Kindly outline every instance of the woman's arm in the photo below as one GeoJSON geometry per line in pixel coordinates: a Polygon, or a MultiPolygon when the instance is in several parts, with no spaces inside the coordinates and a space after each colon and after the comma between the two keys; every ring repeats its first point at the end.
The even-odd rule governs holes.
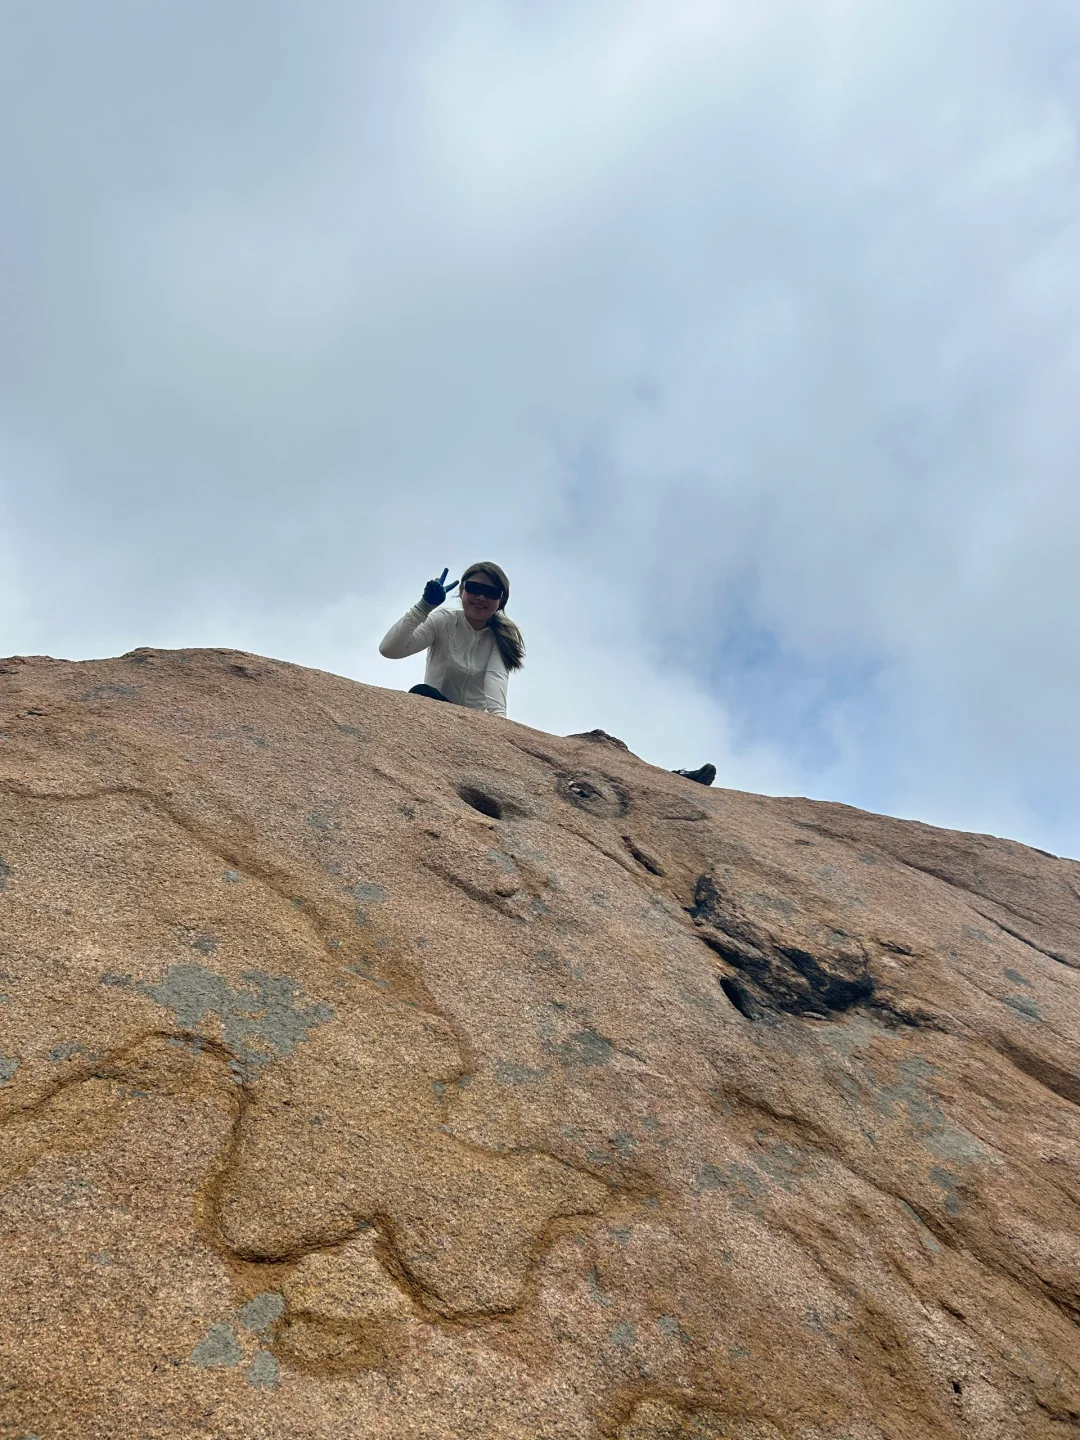
{"type": "Polygon", "coordinates": [[[497,646],[493,646],[492,653],[485,673],[483,686],[484,704],[483,708],[488,712],[505,718],[507,693],[508,671],[497,646]]]}
{"type": "Polygon", "coordinates": [[[418,653],[430,647],[434,642],[441,624],[439,614],[426,602],[422,600],[407,611],[388,631],[379,646],[380,653],[386,658],[401,659],[418,653]]]}

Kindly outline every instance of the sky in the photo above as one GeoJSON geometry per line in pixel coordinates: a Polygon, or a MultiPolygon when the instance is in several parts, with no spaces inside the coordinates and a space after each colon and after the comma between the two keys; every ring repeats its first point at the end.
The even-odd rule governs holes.
{"type": "Polygon", "coordinates": [[[6,0],[0,8],[0,652],[90,658],[150,646],[230,645],[398,688],[422,679],[422,661],[383,661],[377,641],[435,574],[489,557],[506,568],[529,659],[510,687],[510,717],[555,734],[602,727],[661,767],[717,764],[719,785],[829,799],[1080,855],[1077,623],[1080,595],[1080,7],[1062,0],[393,0],[6,0]]]}

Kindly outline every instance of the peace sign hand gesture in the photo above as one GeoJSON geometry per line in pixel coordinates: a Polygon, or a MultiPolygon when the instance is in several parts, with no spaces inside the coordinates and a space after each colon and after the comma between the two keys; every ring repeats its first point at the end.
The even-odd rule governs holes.
{"type": "Polygon", "coordinates": [[[448,573],[448,568],[444,568],[441,576],[437,579],[432,579],[427,582],[422,597],[427,604],[434,608],[443,604],[449,592],[459,584],[458,579],[446,585],[446,577],[448,573]]]}

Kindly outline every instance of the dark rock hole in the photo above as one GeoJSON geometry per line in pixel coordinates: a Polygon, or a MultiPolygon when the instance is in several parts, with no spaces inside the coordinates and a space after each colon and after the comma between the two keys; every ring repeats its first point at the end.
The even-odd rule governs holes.
{"type": "Polygon", "coordinates": [[[722,990],[729,1002],[748,1020],[753,1020],[754,1016],[746,996],[739,985],[734,980],[727,976],[721,976],[719,982],[722,990]]]}
{"type": "Polygon", "coordinates": [[[954,1380],[951,1382],[953,1391],[958,1395],[962,1393],[962,1387],[959,1381],[954,1380]]]}
{"type": "Polygon", "coordinates": [[[497,819],[503,818],[502,806],[495,798],[472,786],[463,785],[457,788],[457,794],[468,805],[480,813],[490,818],[497,819]]]}
{"type": "Polygon", "coordinates": [[[665,873],[661,865],[646,853],[636,846],[631,837],[623,835],[622,839],[625,846],[631,855],[642,867],[655,876],[662,877],[665,873]]]}
{"type": "Polygon", "coordinates": [[[572,795],[581,800],[588,800],[601,798],[600,792],[588,782],[583,780],[572,780],[568,787],[572,795]]]}

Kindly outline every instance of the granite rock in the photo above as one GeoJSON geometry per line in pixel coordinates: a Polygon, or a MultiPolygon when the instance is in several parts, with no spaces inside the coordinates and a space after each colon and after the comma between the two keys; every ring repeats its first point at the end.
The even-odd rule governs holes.
{"type": "Polygon", "coordinates": [[[39,657],[0,661],[0,1436],[46,1440],[399,1440],[1066,1440],[1080,1429],[1080,866],[1003,840],[948,832],[819,803],[704,789],[648,765],[602,731],[560,739],[495,718],[233,651],[140,651],[110,662],[65,663],[39,657]]]}

